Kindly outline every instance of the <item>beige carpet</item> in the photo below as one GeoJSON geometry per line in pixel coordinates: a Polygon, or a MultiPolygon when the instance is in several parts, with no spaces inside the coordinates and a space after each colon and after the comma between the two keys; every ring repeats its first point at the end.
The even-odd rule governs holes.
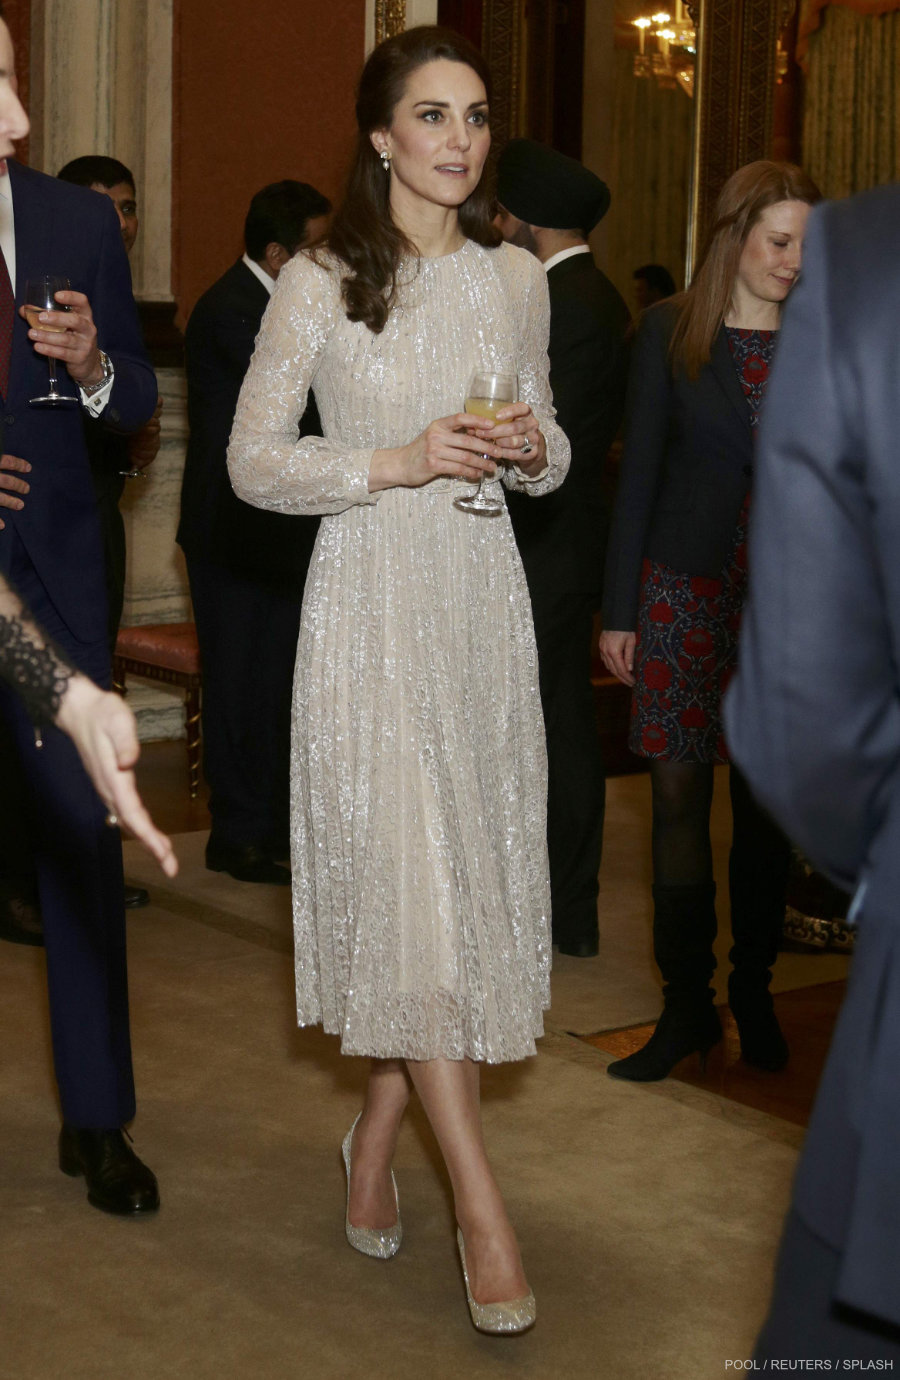
{"type": "MultiPolygon", "coordinates": [[[[394,1262],[372,1262],[352,1252],[343,1238],[343,1183],[337,1147],[358,1106],[364,1067],[339,1057],[334,1039],[294,1028],[288,897],[283,890],[245,886],[204,871],[201,834],[178,839],[184,873],[170,886],[128,845],[129,874],[150,884],[155,904],[129,918],[133,1018],[140,1112],[134,1128],[138,1150],[159,1173],[164,1207],[156,1219],[134,1222],[105,1217],[85,1204],[82,1185],[59,1174],[54,1161],[56,1119],[48,1054],[41,952],[0,944],[0,1140],[3,1252],[0,1270],[0,1377],[4,1380],[336,1380],[507,1379],[711,1380],[725,1373],[725,1360],[747,1356],[765,1308],[773,1256],[801,1133],[790,1125],[680,1083],[635,1088],[605,1077],[607,1057],[564,1033],[630,1023],[654,1014],[659,992],[649,957],[646,885],[646,780],[612,782],[602,899],[603,951],[599,960],[558,962],[549,1030],[534,1061],[485,1073],[485,1117],[489,1143],[518,1228],[540,1315],[535,1332],[519,1339],[487,1339],[468,1322],[445,1182],[428,1129],[414,1112],[404,1127],[396,1165],[405,1227],[405,1244],[394,1262]]],[[[829,980],[835,960],[791,960],[792,982],[829,980]]]]}
{"type": "Polygon", "coordinates": [[[747,1355],[765,1306],[772,1255],[788,1191],[798,1133],[785,1124],[675,1083],[640,1090],[605,1077],[606,1057],[559,1032],[549,1033],[536,1060],[486,1073],[485,1121],[500,1179],[508,1195],[539,1306],[537,1329],[522,1339],[484,1339],[468,1324],[445,1184],[429,1133],[415,1114],[404,1127],[396,1167],[407,1236],[394,1262],[372,1262],[352,1252],[342,1236],[343,1186],[337,1150],[357,1107],[364,1068],[337,1055],[336,1041],[293,1025],[290,957],[153,905],[130,918],[133,1017],[140,1109],[134,1129],[138,1148],[159,1174],[165,1204],[157,1219],[135,1222],[109,1218],[85,1205],[82,1187],[54,1168],[55,1115],[48,1064],[40,953],[4,945],[0,967],[0,1035],[5,1055],[0,1076],[0,1218],[4,1225],[0,1297],[0,1374],[4,1380],[222,1380],[503,1377],[697,1380],[723,1375],[725,1359],[747,1355]]]}

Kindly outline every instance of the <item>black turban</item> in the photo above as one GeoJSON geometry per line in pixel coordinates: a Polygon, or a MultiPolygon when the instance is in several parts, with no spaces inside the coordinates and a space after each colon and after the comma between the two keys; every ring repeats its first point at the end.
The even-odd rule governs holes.
{"type": "Polygon", "coordinates": [[[610,190],[599,177],[577,161],[529,139],[517,138],[509,142],[497,161],[497,197],[502,206],[518,219],[530,225],[554,229],[579,229],[586,237],[605,215],[610,203],[610,190]]]}

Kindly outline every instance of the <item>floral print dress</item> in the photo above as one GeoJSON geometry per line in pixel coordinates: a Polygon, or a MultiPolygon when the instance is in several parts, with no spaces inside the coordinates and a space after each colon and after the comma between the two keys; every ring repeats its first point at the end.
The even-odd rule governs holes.
{"type": "MultiPolygon", "coordinates": [[[[648,559],[642,565],[629,745],[634,754],[658,760],[718,764],[729,761],[721,723],[720,703],[736,668],[737,642],[747,582],[747,525],[750,506],[747,492],[735,531],[728,559],[720,577],[690,576],[648,559]]],[[[755,432],[778,332],[727,327],[727,336],[735,366],[750,409],[751,425],[755,432]]]]}

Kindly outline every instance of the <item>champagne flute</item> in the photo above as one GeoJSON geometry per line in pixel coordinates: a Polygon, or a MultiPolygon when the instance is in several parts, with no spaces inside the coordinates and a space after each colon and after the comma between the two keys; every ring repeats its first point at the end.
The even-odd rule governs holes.
{"type": "MultiPolygon", "coordinates": [[[[64,312],[69,308],[57,302],[55,293],[70,290],[69,280],[64,276],[46,274],[26,281],[25,289],[24,313],[31,328],[56,333],[65,333],[65,328],[54,324],[39,322],[40,313],[48,311],[64,312]]],[[[49,390],[47,394],[29,400],[31,405],[57,406],[79,405],[76,397],[59,392],[55,358],[48,356],[49,390]]]]}
{"type": "MultiPolygon", "coordinates": [[[[472,372],[467,389],[465,412],[493,421],[497,421],[497,412],[518,399],[518,378],[516,373],[477,368],[472,372]]],[[[454,506],[464,511],[497,516],[505,507],[502,501],[489,498],[483,491],[486,475],[482,475],[475,493],[454,500],[454,506]]]]}

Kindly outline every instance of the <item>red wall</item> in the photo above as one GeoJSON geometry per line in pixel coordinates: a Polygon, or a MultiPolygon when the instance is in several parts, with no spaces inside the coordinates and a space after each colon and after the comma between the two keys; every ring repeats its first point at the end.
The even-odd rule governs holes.
{"type": "Polygon", "coordinates": [[[353,113],[354,90],[364,57],[365,0],[255,0],[176,0],[175,15],[173,116],[173,287],[182,327],[196,299],[242,252],[242,226],[251,195],[265,184],[288,177],[310,182],[334,201],[339,194],[355,128],[353,113]]]}

